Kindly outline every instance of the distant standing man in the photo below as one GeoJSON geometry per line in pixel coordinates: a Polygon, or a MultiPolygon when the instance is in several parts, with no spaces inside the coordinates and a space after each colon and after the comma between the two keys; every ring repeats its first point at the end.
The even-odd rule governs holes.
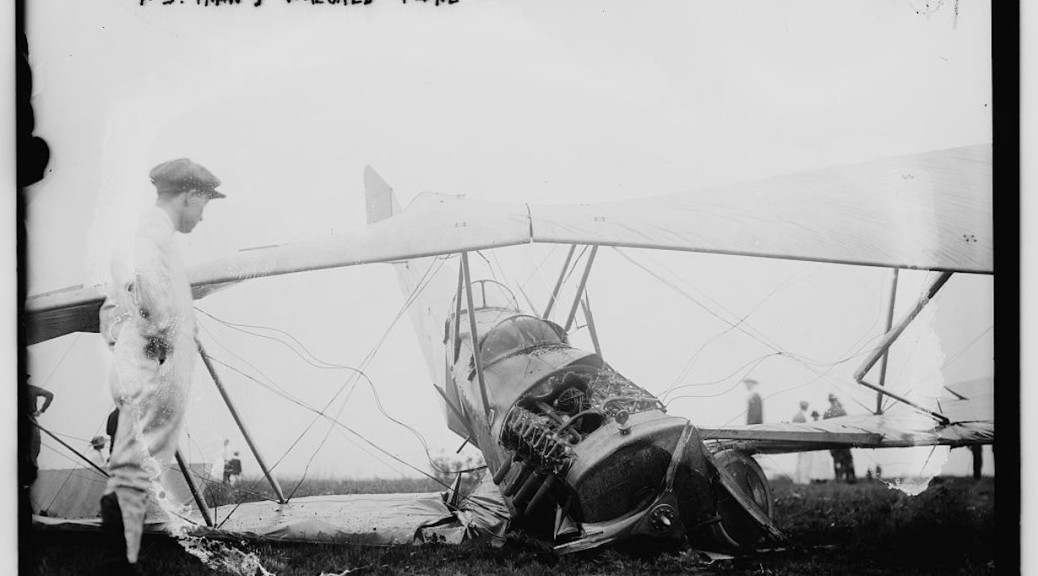
{"type": "Polygon", "coordinates": [[[225,469],[225,482],[230,483],[236,482],[240,477],[242,470],[239,452],[236,451],[231,459],[227,463],[225,469]]]}
{"type": "MultiPolygon", "coordinates": [[[[228,466],[232,453],[229,442],[229,439],[224,439],[223,444],[223,450],[221,458],[221,464],[223,472],[223,479],[224,483],[228,483],[228,466]]],[[[213,468],[215,470],[221,468],[213,468]]]]}
{"type": "Polygon", "coordinates": [[[747,419],[747,424],[761,424],[763,421],[763,406],[761,397],[755,390],[758,385],[757,381],[753,379],[745,379],[744,383],[749,394],[748,398],[747,419]]]}
{"type": "MultiPolygon", "coordinates": [[[[223,483],[227,485],[230,481],[230,477],[232,468],[231,464],[232,454],[229,444],[229,439],[224,439],[223,464],[223,483]]],[[[233,453],[237,455],[237,452],[233,453]]]]}
{"type": "Polygon", "coordinates": [[[114,361],[110,381],[112,394],[118,408],[117,429],[109,460],[110,477],[101,503],[102,525],[112,538],[105,559],[107,574],[130,573],[137,560],[149,496],[160,504],[166,493],[160,483],[160,475],[173,459],[197,354],[196,331],[191,288],[174,240],[174,232],[190,233],[203,218],[203,211],[211,199],[225,197],[216,189],[221,182],[205,168],[184,157],[163,163],[151,170],[150,178],[157,191],[156,204],[140,216],[132,245],[124,247],[126,252],[113,258],[112,281],[100,313],[101,331],[113,352],[114,361]]]}
{"type": "MultiPolygon", "coordinates": [[[[849,448],[838,448],[830,451],[833,459],[835,477],[836,481],[844,480],[848,483],[853,483],[856,481],[853,461],[853,457],[849,448]]],[[[828,397],[830,405],[823,415],[823,419],[833,418],[843,416],[847,414],[841,403],[835,395],[830,393],[828,397]]]]}

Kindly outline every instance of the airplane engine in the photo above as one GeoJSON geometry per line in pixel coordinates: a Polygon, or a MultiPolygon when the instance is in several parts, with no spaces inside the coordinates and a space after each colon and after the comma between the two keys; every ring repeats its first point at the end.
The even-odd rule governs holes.
{"type": "Polygon", "coordinates": [[[547,374],[515,402],[501,425],[499,446],[512,456],[497,469],[494,478],[519,519],[542,522],[554,515],[554,537],[560,543],[598,532],[604,535],[617,533],[663,539],[706,541],[729,549],[755,545],[764,533],[719,481],[716,466],[723,466],[736,480],[739,487],[771,515],[773,505],[766,477],[751,457],[730,449],[711,456],[688,419],[667,415],[657,399],[591,355],[547,374]]]}

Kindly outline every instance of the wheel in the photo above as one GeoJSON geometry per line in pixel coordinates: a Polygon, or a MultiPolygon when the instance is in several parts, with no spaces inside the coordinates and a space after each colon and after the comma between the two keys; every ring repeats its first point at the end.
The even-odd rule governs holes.
{"type": "MultiPolygon", "coordinates": [[[[764,540],[766,533],[756,520],[735,500],[724,486],[718,485],[717,511],[722,520],[710,526],[711,535],[724,547],[738,549],[753,548],[764,540]]],[[[750,456],[740,451],[729,449],[714,454],[715,461],[735,477],[737,485],[764,511],[768,518],[773,518],[774,502],[770,485],[760,465],[750,456]]]]}

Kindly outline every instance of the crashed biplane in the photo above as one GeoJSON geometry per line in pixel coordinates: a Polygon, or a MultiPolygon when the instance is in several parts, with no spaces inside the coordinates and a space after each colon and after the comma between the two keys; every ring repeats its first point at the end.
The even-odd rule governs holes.
{"type": "MultiPolygon", "coordinates": [[[[773,503],[767,478],[751,455],[848,447],[878,448],[929,445],[993,444],[995,426],[990,411],[978,417],[966,398],[938,407],[920,405],[865,379],[887,350],[953,273],[993,274],[991,145],[943,150],[686,193],[629,201],[571,206],[545,206],[489,202],[425,193],[402,211],[388,185],[370,168],[365,175],[369,226],[340,236],[252,250],[191,269],[196,299],[235,283],[267,276],[370,263],[392,263],[406,294],[430,375],[441,398],[448,427],[481,451],[490,473],[471,503],[449,498],[396,527],[405,535],[458,520],[461,532],[477,526],[500,533],[503,519],[548,535],[561,553],[583,550],[636,537],[689,543],[704,548],[746,549],[783,537],[772,520],[773,503]],[[892,323],[854,377],[857,382],[905,405],[906,412],[829,419],[822,422],[705,428],[668,412],[659,399],[609,366],[600,351],[584,287],[599,246],[634,247],[936,271],[940,273],[925,294],[899,322],[892,323]],[[554,290],[542,313],[522,305],[505,285],[472,276],[468,257],[471,252],[531,243],[572,245],[554,290]],[[547,319],[559,302],[561,280],[577,271],[576,247],[586,247],[580,282],[563,326],[547,319]],[[447,256],[459,263],[445,300],[429,299],[420,289],[434,267],[441,273],[447,256]],[[568,336],[579,311],[588,324],[596,351],[572,347],[568,336]]],[[[101,286],[31,297],[27,304],[30,344],[76,331],[96,331],[101,286]]],[[[357,523],[358,515],[341,508],[319,525],[320,534],[353,534],[335,527],[336,521],[357,523]]],[[[287,518],[290,506],[269,474],[287,518]]],[[[227,528],[260,534],[244,521],[227,528]]],[[[219,385],[213,365],[205,363],[219,385]]]]}

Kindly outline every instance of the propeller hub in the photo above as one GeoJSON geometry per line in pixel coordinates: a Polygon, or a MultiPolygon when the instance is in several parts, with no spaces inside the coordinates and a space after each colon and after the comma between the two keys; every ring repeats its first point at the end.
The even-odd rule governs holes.
{"type": "Polygon", "coordinates": [[[669,532],[675,524],[677,519],[677,512],[674,507],[668,504],[659,504],[650,511],[649,518],[649,526],[652,531],[659,534],[663,534],[669,532]]]}

